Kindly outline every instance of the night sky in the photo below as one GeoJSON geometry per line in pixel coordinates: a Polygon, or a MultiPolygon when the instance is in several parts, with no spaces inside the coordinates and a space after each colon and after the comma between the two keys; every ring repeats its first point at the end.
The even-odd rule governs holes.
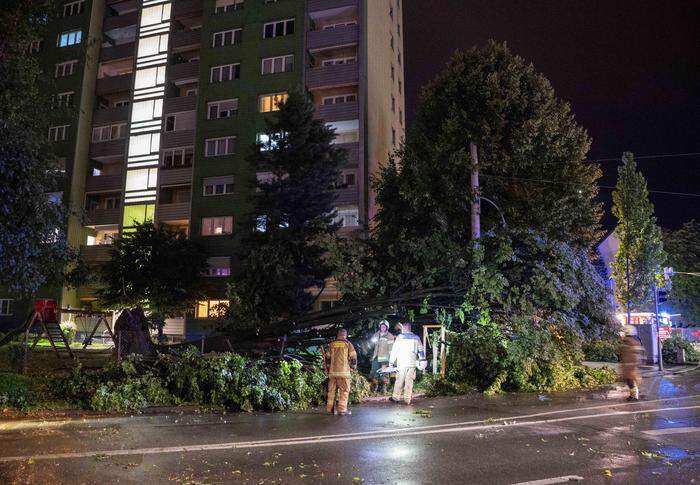
{"type": "MultiPolygon", "coordinates": [[[[409,125],[415,110],[420,86],[434,77],[455,49],[482,45],[489,39],[507,42],[512,51],[529,61],[550,80],[558,96],[570,102],[578,122],[586,128],[593,140],[589,159],[619,158],[623,151],[632,151],[638,156],[700,152],[700,0],[638,1],[622,0],[606,1],[542,0],[538,1],[474,0],[404,0],[407,115],[409,125]]],[[[647,179],[649,189],[700,194],[700,154],[695,156],[641,159],[638,163],[647,179]]],[[[700,219],[700,197],[651,194],[660,226],[673,228],[692,218],[700,219]]],[[[618,161],[601,161],[604,171],[600,185],[615,186],[618,161]]],[[[605,226],[609,228],[615,224],[609,212],[611,190],[601,189],[601,197],[606,206],[605,226]]]]}

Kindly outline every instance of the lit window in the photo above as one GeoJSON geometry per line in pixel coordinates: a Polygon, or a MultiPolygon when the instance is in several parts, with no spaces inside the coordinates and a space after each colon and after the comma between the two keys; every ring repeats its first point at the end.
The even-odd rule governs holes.
{"type": "Polygon", "coordinates": [[[9,299],[0,299],[0,315],[5,316],[9,316],[13,314],[12,311],[12,304],[13,300],[9,299]]]}
{"type": "Polygon", "coordinates": [[[53,126],[49,128],[48,139],[50,141],[55,141],[53,142],[61,141],[65,141],[67,134],[67,130],[70,125],[63,125],[59,126],[53,126]]]}
{"type": "Polygon", "coordinates": [[[264,75],[284,72],[288,72],[293,70],[294,59],[294,55],[288,55],[284,56],[266,58],[262,59],[262,74],[264,75]]]}
{"type": "Polygon", "coordinates": [[[156,187],[157,175],[157,168],[146,168],[142,169],[136,169],[127,171],[125,191],[134,191],[152,189],[156,187]]]}
{"type": "Polygon", "coordinates": [[[166,67],[164,66],[158,66],[149,68],[139,69],[136,71],[134,89],[141,89],[150,87],[154,87],[158,85],[164,84],[166,67]]]}
{"type": "Polygon", "coordinates": [[[168,49],[168,42],[169,34],[162,34],[139,39],[137,56],[140,58],[166,53],[168,49]]]}
{"type": "Polygon", "coordinates": [[[73,30],[75,31],[70,31],[59,34],[57,41],[57,47],[64,47],[73,45],[80,44],[82,39],[82,30],[73,30]]]}
{"type": "Polygon", "coordinates": [[[141,27],[159,24],[170,19],[171,6],[170,2],[165,4],[142,8],[141,16],[141,27]]]}
{"type": "Polygon", "coordinates": [[[71,2],[64,5],[63,16],[65,17],[72,16],[76,16],[82,14],[84,10],[85,4],[84,0],[79,1],[71,2]]]}
{"type": "Polygon", "coordinates": [[[236,63],[234,64],[224,65],[212,67],[210,73],[210,82],[215,83],[228,81],[240,78],[240,63],[236,63]]]}
{"type": "Polygon", "coordinates": [[[204,178],[203,183],[203,195],[207,196],[224,195],[234,193],[234,176],[222,176],[220,177],[212,177],[204,178]]]}
{"type": "Polygon", "coordinates": [[[235,29],[224,31],[214,33],[212,37],[212,47],[220,47],[240,44],[242,41],[242,29],[238,28],[240,29],[235,29]]]}
{"type": "Polygon", "coordinates": [[[242,9],[244,5],[244,0],[216,0],[215,12],[216,14],[223,13],[240,9],[242,9]]]}
{"type": "Polygon", "coordinates": [[[160,133],[154,133],[150,134],[140,134],[136,135],[132,134],[129,138],[129,145],[128,156],[131,157],[151,154],[159,152],[160,140],[160,133]]]}
{"type": "Polygon", "coordinates": [[[123,227],[133,227],[137,223],[143,223],[147,221],[154,221],[155,204],[140,204],[138,205],[127,205],[124,207],[123,222],[123,227]]]}
{"type": "Polygon", "coordinates": [[[78,61],[76,60],[73,60],[65,62],[56,64],[55,69],[55,77],[57,78],[69,76],[73,74],[77,65],[78,61]]]}
{"type": "Polygon", "coordinates": [[[282,93],[278,93],[274,94],[263,95],[259,97],[259,112],[268,112],[277,111],[280,109],[280,105],[286,102],[288,98],[288,94],[286,92],[282,93]]]}
{"type": "Polygon", "coordinates": [[[260,146],[260,151],[268,151],[277,147],[279,142],[283,135],[283,133],[275,133],[271,134],[265,133],[258,133],[256,136],[256,141],[260,146]]]}
{"type": "Polygon", "coordinates": [[[131,119],[132,122],[149,121],[162,117],[162,113],[163,99],[154,99],[156,100],[138,101],[134,102],[132,110],[131,119]]]}
{"type": "Polygon", "coordinates": [[[195,312],[195,318],[214,318],[218,316],[222,313],[223,307],[227,307],[229,303],[227,300],[207,300],[198,302],[195,312]]]}
{"type": "Polygon", "coordinates": [[[205,271],[205,276],[216,277],[223,277],[230,276],[230,257],[212,257],[207,259],[208,267],[205,271]]]}
{"type": "Polygon", "coordinates": [[[238,108],[238,97],[233,99],[229,99],[211,102],[207,104],[208,119],[212,119],[227,118],[231,116],[237,112],[238,108]]]}
{"type": "Polygon", "coordinates": [[[223,137],[221,138],[214,138],[205,140],[205,157],[221,156],[225,155],[234,154],[234,147],[235,137],[223,137]]]}
{"type": "Polygon", "coordinates": [[[337,210],[336,216],[334,222],[340,225],[340,227],[355,227],[359,226],[359,212],[357,208],[351,208],[349,209],[343,209],[337,210]]]}
{"type": "Polygon", "coordinates": [[[328,127],[335,130],[335,137],[332,143],[336,144],[355,143],[359,141],[359,120],[349,120],[351,121],[346,121],[327,123],[328,127]]]}
{"type": "Polygon", "coordinates": [[[286,20],[272,22],[264,24],[263,29],[263,38],[270,38],[282,36],[290,35],[294,33],[294,27],[295,19],[288,19],[286,20]]]}
{"type": "Polygon", "coordinates": [[[208,217],[202,218],[202,225],[201,232],[202,236],[207,236],[228,235],[232,234],[233,218],[232,216],[222,216],[220,217],[208,217]]]}

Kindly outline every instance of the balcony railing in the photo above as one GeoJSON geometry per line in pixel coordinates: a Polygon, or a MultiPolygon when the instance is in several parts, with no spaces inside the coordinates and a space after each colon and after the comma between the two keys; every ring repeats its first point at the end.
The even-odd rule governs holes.
{"type": "Polygon", "coordinates": [[[109,209],[94,209],[86,212],[86,223],[90,225],[114,225],[119,224],[119,221],[121,210],[120,208],[113,208],[109,209]]]}
{"type": "Polygon", "coordinates": [[[190,202],[184,202],[182,203],[158,204],[157,207],[157,218],[159,222],[187,220],[189,219],[190,209],[190,202]]]}
{"type": "Polygon", "coordinates": [[[105,17],[103,23],[103,32],[107,32],[114,29],[122,28],[127,27],[132,25],[136,25],[138,18],[138,11],[134,11],[120,15],[116,15],[105,17]]]}
{"type": "Polygon", "coordinates": [[[359,106],[357,102],[350,102],[348,103],[343,103],[328,105],[320,105],[316,107],[315,116],[327,122],[354,120],[359,118],[359,106]]]}
{"type": "Polygon", "coordinates": [[[135,42],[130,42],[128,43],[106,47],[102,47],[100,53],[100,61],[103,62],[133,57],[135,52],[135,42]]]}
{"type": "Polygon", "coordinates": [[[307,47],[311,52],[321,50],[346,46],[357,45],[359,41],[359,28],[357,24],[325,30],[321,30],[311,31],[307,33],[307,47]]]}
{"type": "Polygon", "coordinates": [[[133,74],[125,74],[123,75],[108,77],[97,79],[95,91],[97,95],[104,95],[126,91],[130,91],[132,87],[133,74]]]}
{"type": "Polygon", "coordinates": [[[119,107],[103,109],[94,111],[93,116],[93,124],[97,125],[118,122],[124,122],[128,121],[129,110],[129,106],[121,106],[119,107]]]}
{"type": "Polygon", "coordinates": [[[359,142],[354,142],[356,143],[352,143],[336,144],[337,147],[345,149],[347,153],[347,160],[349,165],[354,165],[359,163],[359,142]]]}
{"type": "Polygon", "coordinates": [[[171,81],[183,81],[191,79],[193,80],[197,80],[199,76],[199,61],[195,61],[191,62],[187,62],[175,64],[168,66],[167,80],[171,81]]]}
{"type": "Polygon", "coordinates": [[[123,177],[121,173],[117,174],[94,176],[88,176],[86,180],[85,191],[88,192],[111,191],[117,191],[121,189],[123,177]]]}
{"type": "Polygon", "coordinates": [[[105,262],[110,260],[110,251],[112,247],[111,245],[99,245],[85,246],[85,245],[81,247],[81,254],[86,262],[105,262]]]}
{"type": "Polygon", "coordinates": [[[186,17],[196,17],[202,15],[202,0],[178,0],[173,2],[172,7],[172,18],[174,19],[186,17]]]}
{"type": "Polygon", "coordinates": [[[175,49],[180,48],[192,46],[197,46],[201,44],[202,34],[201,30],[196,30],[192,31],[176,31],[171,34],[170,39],[171,48],[175,49]]]}
{"type": "Polygon", "coordinates": [[[358,65],[356,64],[348,64],[311,68],[307,70],[307,86],[309,90],[324,88],[340,87],[358,84],[359,78],[358,65]]]}
{"type": "Polygon", "coordinates": [[[164,113],[174,113],[186,111],[191,111],[196,110],[197,106],[197,96],[180,96],[182,97],[165,98],[163,109],[164,113]]]}
{"type": "Polygon", "coordinates": [[[126,142],[124,138],[104,142],[94,143],[90,143],[90,156],[93,158],[102,158],[124,156],[126,149],[126,142]]]}
{"type": "Polygon", "coordinates": [[[191,183],[192,179],[192,167],[186,167],[182,168],[159,168],[159,184],[164,185],[170,185],[191,183]]]}
{"type": "Polygon", "coordinates": [[[180,131],[175,131],[163,133],[161,135],[161,142],[160,144],[161,148],[173,148],[187,146],[193,146],[195,141],[195,130],[182,130],[180,131]]]}
{"type": "Polygon", "coordinates": [[[308,11],[311,12],[326,10],[345,7],[358,6],[359,0],[308,0],[308,11]]]}

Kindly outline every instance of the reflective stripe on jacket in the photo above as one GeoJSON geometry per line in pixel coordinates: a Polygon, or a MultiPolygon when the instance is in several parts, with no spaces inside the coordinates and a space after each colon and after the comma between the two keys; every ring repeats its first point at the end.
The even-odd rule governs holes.
{"type": "Polygon", "coordinates": [[[372,338],[372,342],[374,342],[374,350],[372,358],[376,358],[381,362],[388,362],[390,357],[391,351],[395,338],[391,333],[387,332],[383,334],[380,332],[376,332],[372,338]]]}
{"type": "Polygon", "coordinates": [[[418,360],[424,358],[424,350],[423,345],[419,337],[411,332],[403,333],[396,337],[392,349],[390,357],[390,364],[395,364],[396,368],[411,367],[417,367],[418,360]]]}
{"type": "Polygon", "coordinates": [[[348,340],[335,340],[330,344],[326,354],[328,373],[329,377],[351,377],[351,369],[355,368],[357,364],[357,355],[353,345],[348,340]]]}

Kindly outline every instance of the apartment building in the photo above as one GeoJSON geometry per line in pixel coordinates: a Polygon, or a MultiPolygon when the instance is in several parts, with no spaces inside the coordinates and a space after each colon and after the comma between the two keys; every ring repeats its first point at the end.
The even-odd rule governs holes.
{"type": "MultiPolygon", "coordinates": [[[[86,260],[94,265],[107,260],[112,237],[132,229],[135,221],[151,220],[171,227],[201,241],[209,257],[210,300],[201,302],[189,317],[171,322],[166,332],[176,336],[200,334],[211,309],[225,298],[225,281],[237,264],[229,259],[238,241],[237,223],[248,210],[248,179],[267,175],[252,173],[246,159],[254,142],[264,136],[265,118],[273,114],[292,88],[305,88],[313,99],[318,117],[337,130],[336,142],[348,151],[348,163],[342,169],[336,205],[343,232],[363,234],[377,210],[369,180],[404,136],[403,45],[402,0],[79,0],[66,2],[50,36],[31,45],[32,55],[40,56],[47,75],[55,76],[57,100],[76,105],[76,115],[48,129],[47,135],[66,164],[66,198],[76,215],[71,217],[68,234],[72,246],[80,247],[86,260]]],[[[84,306],[94,298],[91,288],[65,289],[61,292],[62,305],[84,306]]],[[[327,307],[337,296],[331,286],[318,304],[327,307]]],[[[18,305],[0,298],[0,309],[18,305]]]]}

